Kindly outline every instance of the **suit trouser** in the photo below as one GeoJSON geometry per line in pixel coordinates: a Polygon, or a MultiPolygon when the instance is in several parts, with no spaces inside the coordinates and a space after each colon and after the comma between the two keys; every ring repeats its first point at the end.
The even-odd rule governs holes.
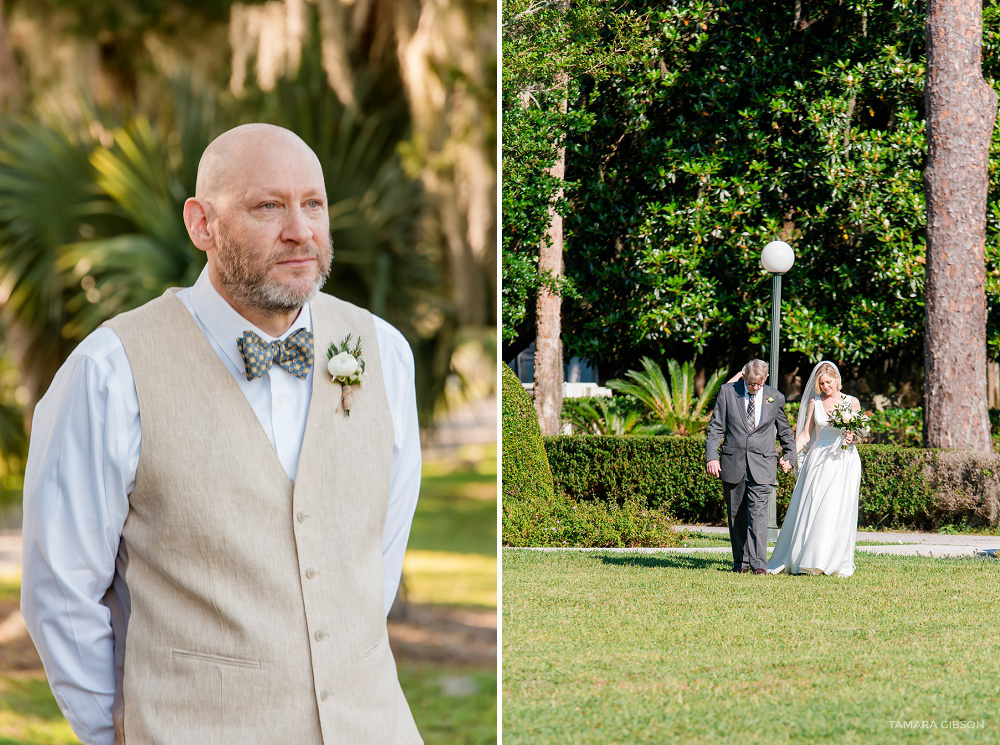
{"type": "Polygon", "coordinates": [[[726,500],[728,524],[734,560],[734,569],[767,569],[767,523],[768,501],[772,487],[772,484],[760,484],[754,481],[748,465],[745,475],[741,482],[733,483],[723,482],[726,500]]]}

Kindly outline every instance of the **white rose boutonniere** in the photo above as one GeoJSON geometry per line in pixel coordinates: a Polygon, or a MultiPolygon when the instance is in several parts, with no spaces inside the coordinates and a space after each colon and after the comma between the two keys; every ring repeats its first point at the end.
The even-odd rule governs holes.
{"type": "Polygon", "coordinates": [[[331,381],[342,385],[341,406],[344,410],[345,415],[349,417],[353,402],[354,386],[361,387],[365,379],[365,363],[361,356],[361,340],[359,336],[352,349],[351,344],[352,335],[348,334],[340,344],[331,343],[327,351],[328,359],[327,369],[331,377],[331,381]]]}
{"type": "Polygon", "coordinates": [[[774,397],[772,396],[768,396],[766,399],[766,403],[770,403],[769,404],[774,402],[774,397]]]}

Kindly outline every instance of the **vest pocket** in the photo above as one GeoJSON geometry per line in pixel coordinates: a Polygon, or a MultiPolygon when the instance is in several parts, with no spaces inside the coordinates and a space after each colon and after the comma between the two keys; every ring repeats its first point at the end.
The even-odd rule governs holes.
{"type": "Polygon", "coordinates": [[[172,657],[177,658],[203,661],[209,663],[233,667],[252,669],[260,669],[260,661],[229,657],[188,650],[173,648],[171,652],[172,657]]]}
{"type": "Polygon", "coordinates": [[[387,632],[385,632],[377,642],[365,649],[362,655],[363,658],[368,658],[379,650],[383,645],[387,643],[387,632]]]}

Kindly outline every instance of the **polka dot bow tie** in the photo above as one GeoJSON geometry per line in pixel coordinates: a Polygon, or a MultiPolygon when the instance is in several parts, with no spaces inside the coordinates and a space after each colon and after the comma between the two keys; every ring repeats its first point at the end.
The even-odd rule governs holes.
{"type": "Polygon", "coordinates": [[[242,338],[238,339],[237,344],[244,362],[247,381],[263,376],[275,363],[293,375],[301,379],[306,379],[314,361],[314,352],[313,333],[304,328],[296,331],[283,340],[278,340],[268,343],[252,331],[244,331],[242,338]]]}

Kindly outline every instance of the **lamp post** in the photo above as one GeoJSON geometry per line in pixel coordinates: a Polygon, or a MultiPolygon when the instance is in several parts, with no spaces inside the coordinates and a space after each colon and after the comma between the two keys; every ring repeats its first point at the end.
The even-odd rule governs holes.
{"type": "MultiPolygon", "coordinates": [[[[778,361],[780,326],[781,282],[782,275],[791,269],[795,258],[792,248],[784,241],[772,241],[765,246],[761,254],[761,263],[768,272],[772,274],[772,313],[769,376],[773,386],[777,389],[778,377],[778,361]]],[[[768,503],[768,522],[767,537],[769,541],[776,540],[778,532],[775,494],[776,490],[772,488],[768,503]]]]}

